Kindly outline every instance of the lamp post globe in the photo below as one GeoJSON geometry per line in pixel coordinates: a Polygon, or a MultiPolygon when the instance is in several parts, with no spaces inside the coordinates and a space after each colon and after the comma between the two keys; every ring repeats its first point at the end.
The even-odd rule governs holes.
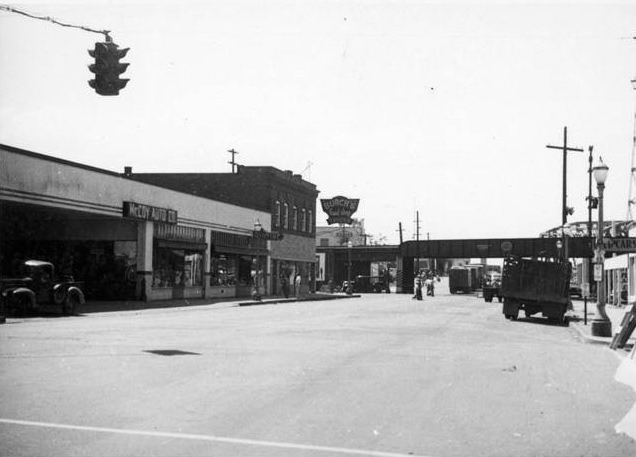
{"type": "Polygon", "coordinates": [[[604,256],[603,247],[603,233],[604,229],[603,210],[603,194],[608,173],[609,167],[603,162],[601,157],[599,157],[599,163],[593,167],[592,172],[597,185],[598,195],[598,222],[595,253],[596,263],[595,268],[600,270],[600,277],[597,275],[597,295],[596,312],[591,324],[591,332],[593,336],[608,337],[612,337],[612,327],[611,322],[605,311],[605,293],[603,263],[604,256]]]}

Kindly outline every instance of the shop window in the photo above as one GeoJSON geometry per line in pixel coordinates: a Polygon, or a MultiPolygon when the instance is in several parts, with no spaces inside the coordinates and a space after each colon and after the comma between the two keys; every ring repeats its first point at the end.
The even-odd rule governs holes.
{"type": "Polygon", "coordinates": [[[240,256],[239,259],[237,277],[238,275],[238,285],[243,286],[249,285],[253,283],[252,272],[254,260],[251,256],[240,256]]]}
{"type": "Polygon", "coordinates": [[[276,201],[275,204],[274,208],[273,223],[274,228],[280,228],[281,224],[280,225],[281,211],[281,206],[279,201],[276,201]]]}
{"type": "Polygon", "coordinates": [[[298,209],[295,205],[293,208],[292,227],[293,230],[298,230],[298,209]]]}
{"type": "Polygon", "coordinates": [[[200,286],[203,284],[202,277],[202,262],[203,256],[202,252],[189,250],[155,246],[153,257],[153,287],[179,287],[200,286]]]}
{"type": "Polygon", "coordinates": [[[237,276],[237,259],[233,256],[228,256],[221,254],[214,254],[211,259],[211,265],[210,286],[231,286],[236,284],[237,276]]]}
{"type": "Polygon", "coordinates": [[[283,229],[288,229],[289,227],[289,207],[287,203],[284,203],[283,208],[283,219],[282,223],[283,229]]]}

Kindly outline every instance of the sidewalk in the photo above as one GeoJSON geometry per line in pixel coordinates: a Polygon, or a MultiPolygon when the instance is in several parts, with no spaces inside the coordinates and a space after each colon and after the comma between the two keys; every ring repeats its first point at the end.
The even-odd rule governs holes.
{"type": "MultiPolygon", "coordinates": [[[[574,319],[572,319],[571,324],[580,334],[585,341],[590,343],[610,345],[613,335],[617,333],[620,329],[621,324],[627,308],[610,305],[606,305],[605,310],[612,324],[612,337],[602,337],[592,336],[591,331],[591,323],[596,313],[596,301],[588,301],[587,306],[587,325],[585,325],[584,317],[585,317],[584,300],[573,300],[574,313],[574,319]]],[[[636,330],[629,339],[624,349],[619,349],[619,351],[631,350],[634,346],[636,342],[636,330]]]]}
{"type": "Polygon", "coordinates": [[[299,298],[293,297],[286,298],[279,296],[268,296],[259,301],[253,300],[248,297],[214,298],[161,300],[148,302],[138,301],[87,301],[79,310],[79,314],[145,310],[154,309],[202,306],[218,305],[220,307],[249,306],[294,302],[303,302],[353,298],[359,298],[360,295],[313,293],[299,298]]]}

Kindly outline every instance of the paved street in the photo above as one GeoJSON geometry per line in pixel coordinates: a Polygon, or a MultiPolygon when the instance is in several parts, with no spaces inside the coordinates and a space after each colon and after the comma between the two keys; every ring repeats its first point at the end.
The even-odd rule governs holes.
{"type": "Polygon", "coordinates": [[[436,297],[417,302],[406,295],[369,295],[343,300],[240,307],[227,303],[200,307],[89,314],[67,318],[12,319],[0,328],[0,456],[287,456],[330,457],[353,455],[386,456],[634,456],[635,442],[613,430],[636,402],[634,390],[613,380],[620,358],[606,347],[584,343],[574,328],[547,325],[538,320],[510,322],[502,317],[499,303],[487,303],[473,296],[450,296],[441,289],[436,297]]]}

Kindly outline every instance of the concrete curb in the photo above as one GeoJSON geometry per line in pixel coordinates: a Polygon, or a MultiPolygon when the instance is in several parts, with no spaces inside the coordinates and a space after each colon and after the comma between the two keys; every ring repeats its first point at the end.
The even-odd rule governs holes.
{"type": "Polygon", "coordinates": [[[612,337],[596,337],[589,334],[589,332],[581,322],[571,322],[570,325],[578,332],[581,337],[586,343],[595,344],[601,344],[609,346],[612,340],[612,337]]]}
{"type": "Polygon", "coordinates": [[[360,295],[313,295],[308,297],[292,298],[269,299],[265,299],[258,301],[254,300],[246,302],[241,302],[237,304],[240,306],[253,306],[274,304],[289,303],[301,302],[324,301],[340,299],[356,298],[360,298],[360,295]]]}

